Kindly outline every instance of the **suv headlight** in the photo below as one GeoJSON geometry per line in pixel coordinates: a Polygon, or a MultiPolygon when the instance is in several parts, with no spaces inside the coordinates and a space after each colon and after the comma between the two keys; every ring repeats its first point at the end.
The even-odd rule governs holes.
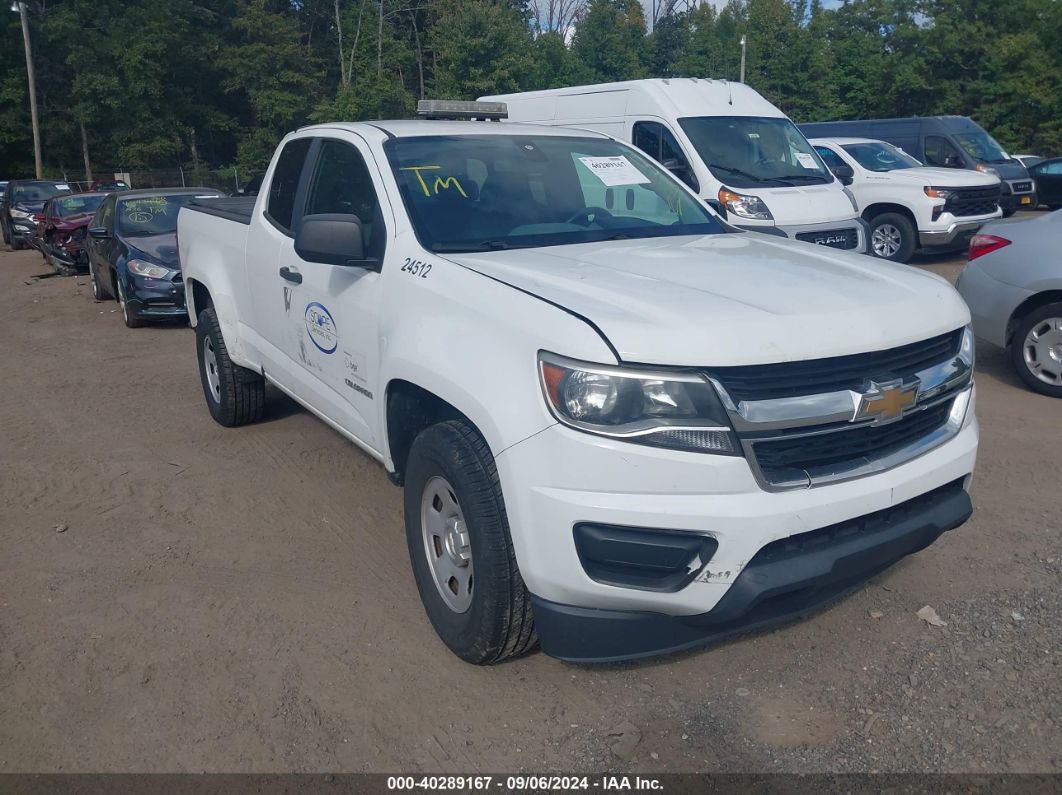
{"type": "Polygon", "coordinates": [[[773,220],[773,216],[766,205],[758,196],[738,193],[722,187],[718,193],[718,199],[728,212],[742,218],[761,220],[773,220]]]}
{"type": "Polygon", "coordinates": [[[677,371],[659,371],[591,364],[541,352],[539,356],[541,383],[546,401],[553,415],[565,425],[585,432],[636,443],[685,451],[732,455],[740,455],[725,411],[713,387],[701,374],[677,371]]]}
{"type": "Polygon", "coordinates": [[[10,209],[10,213],[13,218],[18,218],[27,219],[32,217],[33,213],[29,211],[20,208],[16,206],[12,206],[10,209]]]}
{"type": "Polygon", "coordinates": [[[126,266],[130,272],[143,277],[157,279],[166,279],[176,271],[159,265],[136,259],[131,259],[126,262],[126,266]]]}

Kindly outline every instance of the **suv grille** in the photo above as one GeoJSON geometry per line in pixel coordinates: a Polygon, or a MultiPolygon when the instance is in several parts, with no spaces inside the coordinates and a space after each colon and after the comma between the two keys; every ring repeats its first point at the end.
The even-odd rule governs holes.
{"type": "Polygon", "coordinates": [[[846,229],[826,230],[811,232],[796,233],[796,239],[803,241],[845,250],[855,249],[858,245],[858,234],[856,229],[848,228],[846,229]]]}
{"type": "Polygon", "coordinates": [[[912,374],[947,360],[958,353],[963,332],[961,328],[952,332],[922,341],[882,351],[813,360],[761,365],[716,368],[709,373],[720,382],[735,404],[745,400],[762,400],[847,390],[862,391],[866,378],[877,378],[912,374]]]}
{"type": "Polygon", "coordinates": [[[999,186],[984,188],[957,188],[944,204],[944,211],[949,212],[956,216],[970,216],[990,214],[996,211],[999,202],[1001,191],[999,186]]]}
{"type": "Polygon", "coordinates": [[[1032,185],[1031,181],[1024,181],[1022,182],[1018,182],[1012,183],[1012,188],[1015,193],[1032,192],[1032,185]]]}
{"type": "Polygon", "coordinates": [[[821,467],[856,462],[866,458],[878,458],[912,443],[943,426],[947,420],[951,404],[949,400],[928,409],[912,413],[893,423],[878,426],[868,425],[853,428],[843,426],[837,431],[791,438],[754,442],[752,446],[758,463],[768,480],[773,480],[772,471],[793,469],[805,472],[821,467]]]}

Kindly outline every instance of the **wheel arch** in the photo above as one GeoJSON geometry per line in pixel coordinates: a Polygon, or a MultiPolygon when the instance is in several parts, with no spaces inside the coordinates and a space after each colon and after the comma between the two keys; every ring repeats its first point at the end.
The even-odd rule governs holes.
{"type": "Polygon", "coordinates": [[[1062,302],[1062,289],[1053,289],[1036,293],[1026,299],[1013,310],[1007,324],[1005,340],[1008,345],[1012,344],[1015,327],[1030,313],[1044,306],[1058,302],[1062,302]]]}
{"type": "Polygon", "coordinates": [[[386,421],[386,449],[393,468],[388,477],[397,485],[403,485],[408,462],[408,454],[417,435],[431,425],[453,419],[460,419],[468,423],[483,437],[483,433],[475,422],[451,403],[424,387],[402,378],[395,378],[389,382],[385,391],[386,421]]]}
{"type": "Polygon", "coordinates": [[[918,230],[918,226],[916,218],[914,214],[907,206],[899,204],[886,202],[879,202],[870,205],[862,211],[861,217],[869,223],[877,216],[887,213],[895,213],[905,216],[912,224],[917,235],[918,230]]]}

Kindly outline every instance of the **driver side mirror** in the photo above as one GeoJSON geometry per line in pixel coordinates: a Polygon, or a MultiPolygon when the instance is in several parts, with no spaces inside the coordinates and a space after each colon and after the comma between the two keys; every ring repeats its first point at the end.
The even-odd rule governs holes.
{"type": "Polygon", "coordinates": [[[365,258],[361,219],[351,214],[331,213],[311,215],[304,217],[295,238],[294,247],[297,254],[305,261],[342,266],[351,266],[377,270],[380,264],[377,260],[365,258]]]}
{"type": "Polygon", "coordinates": [[[106,239],[110,237],[108,230],[104,227],[89,227],[88,232],[89,236],[95,239],[100,240],[106,239]]]}
{"type": "Polygon", "coordinates": [[[830,168],[831,171],[838,180],[844,185],[850,185],[853,181],[854,175],[854,171],[851,166],[844,164],[838,164],[830,168]]]}

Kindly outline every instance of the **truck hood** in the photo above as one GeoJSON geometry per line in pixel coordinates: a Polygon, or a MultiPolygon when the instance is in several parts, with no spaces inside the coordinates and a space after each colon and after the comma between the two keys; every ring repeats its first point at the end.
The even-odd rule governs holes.
{"type": "MultiPolygon", "coordinates": [[[[781,226],[849,221],[857,214],[839,182],[827,184],[787,187],[766,187],[733,189],[737,192],[759,196],[767,205],[775,219],[774,223],[781,226]]],[[[731,218],[732,222],[751,226],[756,223],[736,217],[731,218]]]]}
{"type": "Polygon", "coordinates": [[[719,366],[757,364],[820,358],[890,348],[950,331],[969,322],[968,309],[951,286],[938,276],[869,257],[754,233],[733,233],[704,236],[622,241],[446,256],[459,264],[551,302],[588,320],[604,335],[625,362],[681,366],[719,366]]]}
{"type": "Polygon", "coordinates": [[[999,185],[999,180],[996,176],[971,170],[929,167],[915,167],[917,168],[900,169],[884,173],[864,172],[868,181],[879,181],[897,184],[914,184],[926,186],[958,188],[963,187],[974,187],[981,188],[999,185]]]}

